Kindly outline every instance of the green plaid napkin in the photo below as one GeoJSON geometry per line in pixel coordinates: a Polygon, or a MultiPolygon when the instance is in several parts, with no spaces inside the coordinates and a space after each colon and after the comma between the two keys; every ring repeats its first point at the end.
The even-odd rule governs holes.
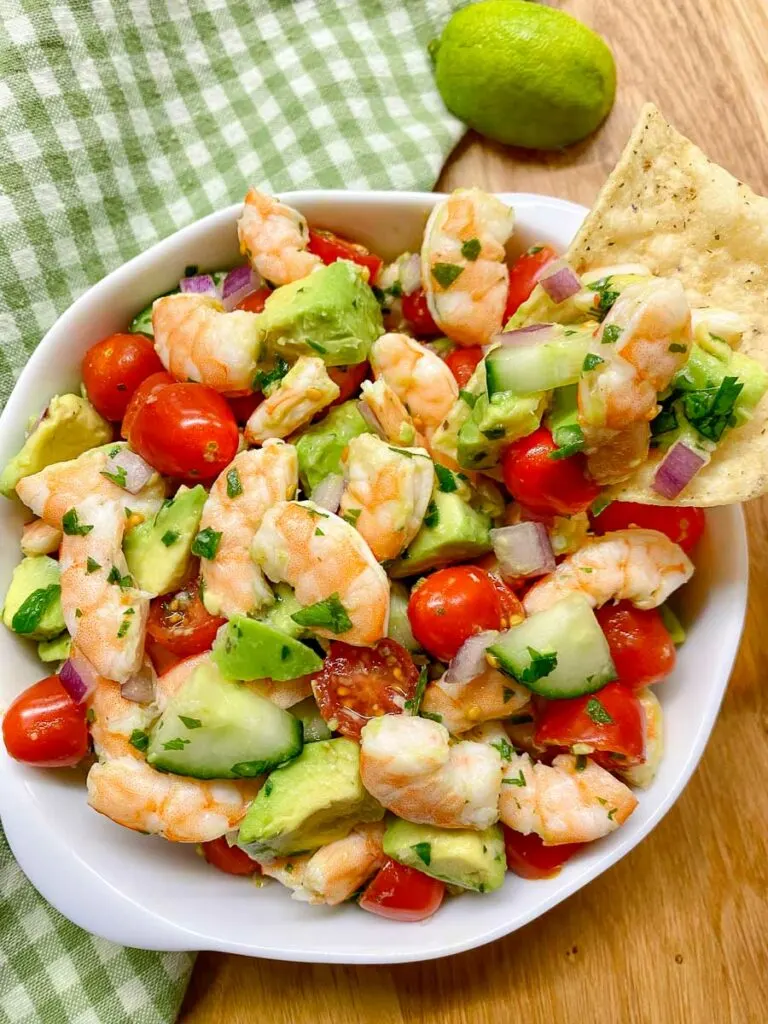
{"type": "MultiPolygon", "coordinates": [[[[243,196],[248,183],[276,191],[303,187],[429,189],[462,128],[445,110],[434,86],[425,48],[460,0],[113,0],[1,0],[0,22],[0,406],[6,399],[27,357],[52,323],[81,292],[120,264],[180,227],[243,196]]],[[[0,830],[0,1023],[106,1024],[164,1022],[175,1018],[192,964],[192,956],[127,950],[83,933],[46,904],[18,870],[0,830]]]]}

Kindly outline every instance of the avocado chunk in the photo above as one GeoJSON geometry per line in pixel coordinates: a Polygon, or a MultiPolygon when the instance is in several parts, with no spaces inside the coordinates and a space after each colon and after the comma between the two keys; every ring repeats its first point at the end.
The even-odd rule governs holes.
{"type": "Polygon", "coordinates": [[[383,840],[384,853],[398,862],[453,885],[483,893],[499,889],[503,884],[506,871],[506,859],[502,829],[496,824],[482,831],[463,829],[444,829],[393,818],[388,821],[383,840]]]}
{"type": "Polygon", "coordinates": [[[0,493],[7,497],[11,496],[20,480],[39,471],[52,464],[73,459],[90,449],[104,444],[112,440],[113,432],[111,424],[99,415],[90,403],[79,395],[66,394],[52,398],[41,421],[31,430],[19,452],[11,459],[0,474],[0,493]]]}
{"type": "Polygon", "coordinates": [[[475,470],[489,468],[498,463],[502,448],[514,441],[533,432],[539,426],[546,402],[543,394],[517,395],[510,392],[499,392],[489,399],[487,395],[481,395],[477,398],[470,416],[463,424],[458,432],[457,453],[458,462],[462,467],[475,470]]]}
{"type": "Polygon", "coordinates": [[[66,627],[61,608],[60,572],[58,562],[48,556],[31,556],[23,559],[14,570],[3,608],[3,622],[10,630],[34,640],[48,640],[58,636],[66,627]]]}
{"type": "Polygon", "coordinates": [[[326,740],[332,738],[332,733],[322,716],[314,697],[310,696],[292,707],[291,712],[302,724],[304,744],[326,740]]]}
{"type": "Polygon", "coordinates": [[[225,680],[213,663],[205,662],[196,669],[182,687],[171,699],[153,727],[147,751],[147,762],[161,770],[202,779],[231,779],[257,776],[298,755],[303,745],[301,724],[290,714],[242,684],[225,680]]]}
{"type": "Polygon", "coordinates": [[[482,555],[491,549],[490,530],[490,520],[488,516],[474,509],[455,493],[445,493],[438,490],[433,493],[433,498],[423,525],[407,549],[388,569],[390,577],[395,579],[418,574],[432,568],[482,555]]]}
{"type": "Polygon", "coordinates": [[[246,680],[269,678],[276,681],[285,681],[319,671],[322,667],[322,661],[312,649],[290,635],[265,622],[236,615],[220,631],[214,644],[212,657],[225,679],[246,680]]]}
{"type": "Polygon", "coordinates": [[[52,662],[65,661],[69,656],[71,648],[71,638],[68,632],[61,633],[61,635],[50,640],[39,641],[37,650],[38,656],[42,662],[47,663],[52,662]]]}
{"type": "Polygon", "coordinates": [[[295,596],[294,590],[288,584],[279,583],[274,586],[274,603],[266,610],[261,620],[266,624],[296,639],[309,635],[307,630],[294,621],[292,617],[295,613],[301,611],[303,606],[299,602],[295,596]]]}
{"type": "Polygon", "coordinates": [[[275,361],[279,356],[292,362],[302,355],[320,356],[328,366],[355,365],[367,359],[371,344],[384,332],[381,312],[373,292],[366,282],[362,268],[346,260],[339,260],[316,271],[304,278],[277,288],[267,300],[263,311],[259,316],[259,329],[264,352],[275,361]]]}
{"type": "Polygon", "coordinates": [[[352,740],[342,737],[308,744],[294,761],[272,772],[250,806],[240,826],[238,844],[252,855],[281,857],[315,849],[346,836],[357,823],[382,820],[384,809],[363,788],[359,768],[359,745],[352,740]]]}
{"type": "Polygon", "coordinates": [[[190,566],[192,545],[197,534],[203,506],[207,497],[207,492],[200,484],[192,488],[181,486],[174,498],[164,503],[154,517],[136,526],[127,533],[124,539],[123,548],[129,570],[138,588],[155,595],[165,594],[176,590],[185,579],[190,566]]]}
{"type": "Polygon", "coordinates": [[[310,496],[315,487],[328,476],[342,473],[341,457],[350,439],[371,431],[357,409],[357,401],[348,401],[330,410],[322,420],[303,431],[295,443],[298,459],[299,474],[303,491],[310,496]]]}

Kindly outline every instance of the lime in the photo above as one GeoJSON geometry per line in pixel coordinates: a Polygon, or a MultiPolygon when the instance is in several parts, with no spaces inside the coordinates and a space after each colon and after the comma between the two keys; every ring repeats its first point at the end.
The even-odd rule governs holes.
{"type": "Polygon", "coordinates": [[[535,149],[557,149],[583,138],[597,127],[610,110],[615,96],[616,72],[612,53],[602,38],[578,20],[562,11],[523,0],[483,0],[457,11],[448,22],[438,43],[431,46],[438,88],[449,111],[482,134],[499,142],[535,149]]]}

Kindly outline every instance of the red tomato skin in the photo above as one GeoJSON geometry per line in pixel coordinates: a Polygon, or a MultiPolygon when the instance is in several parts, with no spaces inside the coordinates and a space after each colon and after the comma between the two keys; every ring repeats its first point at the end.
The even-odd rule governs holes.
{"type": "Polygon", "coordinates": [[[239,438],[235,418],[225,399],[214,390],[197,383],[173,383],[153,393],[138,410],[130,427],[128,439],[132,448],[162,474],[190,482],[197,482],[214,478],[232,461],[237,450],[239,438]]]}
{"type": "Polygon", "coordinates": [[[570,747],[578,743],[590,744],[597,752],[622,754],[622,767],[643,763],[645,754],[644,717],[640,703],[631,689],[619,682],[611,682],[597,692],[581,697],[547,701],[537,716],[534,739],[537,744],[570,747]],[[589,701],[596,698],[613,720],[610,724],[595,722],[586,711],[589,701]]]}
{"type": "Polygon", "coordinates": [[[150,339],[144,335],[131,333],[116,333],[101,340],[87,351],[82,362],[82,378],[90,401],[100,414],[111,421],[121,421],[135,390],[149,376],[164,369],[150,339]]]}
{"type": "Polygon", "coordinates": [[[238,876],[251,876],[260,872],[260,865],[254,861],[242,850],[235,846],[228,845],[224,836],[201,844],[201,848],[206,861],[225,873],[238,876]]]}
{"type": "Polygon", "coordinates": [[[506,307],[503,320],[503,325],[530,296],[535,286],[538,273],[551,261],[558,258],[556,251],[549,245],[532,247],[520,256],[516,260],[509,269],[509,283],[506,307]]]}
{"type": "Polygon", "coordinates": [[[464,388],[472,376],[478,364],[483,359],[483,353],[481,348],[477,346],[462,348],[456,348],[446,356],[445,361],[457,382],[460,388],[464,388]]]}
{"type": "Polygon", "coordinates": [[[340,395],[332,402],[330,407],[336,406],[348,400],[357,394],[363,381],[370,377],[370,365],[368,361],[344,367],[327,367],[328,376],[340,387],[340,395]]]}
{"type": "Polygon", "coordinates": [[[542,839],[534,832],[527,836],[515,831],[502,824],[508,869],[520,877],[534,880],[554,877],[560,873],[562,865],[587,844],[583,843],[562,844],[554,846],[545,846],[542,839]]]}
{"type": "Polygon", "coordinates": [[[423,288],[419,287],[409,295],[403,295],[401,301],[402,315],[408,323],[416,337],[433,337],[441,334],[441,330],[435,322],[429,310],[423,288]]]}
{"type": "Polygon", "coordinates": [[[706,525],[705,510],[695,507],[675,507],[644,505],[637,503],[613,501],[597,516],[592,518],[593,529],[599,534],[632,527],[637,527],[658,530],[680,545],[686,553],[690,554],[696,546],[704,531],[706,525]]]}
{"type": "Polygon", "coordinates": [[[331,232],[317,229],[310,229],[309,236],[308,251],[318,256],[327,266],[339,259],[345,259],[367,268],[369,272],[369,282],[374,284],[383,265],[383,260],[371,252],[363,246],[338,236],[331,232]]]}
{"type": "Polygon", "coordinates": [[[174,377],[166,371],[162,370],[149,376],[141,383],[132,396],[125,413],[121,427],[121,436],[127,440],[131,428],[139,410],[149,398],[164,388],[176,382],[174,377]]]}
{"type": "Polygon", "coordinates": [[[227,619],[209,615],[200,597],[198,581],[194,581],[172,594],[156,597],[151,601],[147,629],[150,638],[176,657],[182,659],[202,653],[211,648],[217,632],[227,619]]]}
{"type": "Polygon", "coordinates": [[[263,311],[266,301],[273,292],[267,285],[248,294],[236,305],[235,309],[255,313],[260,313],[263,311]]]}
{"type": "Polygon", "coordinates": [[[226,398],[231,409],[236,421],[240,425],[244,425],[248,420],[257,407],[261,404],[264,399],[263,395],[260,391],[249,394],[226,398]]]}
{"type": "Polygon", "coordinates": [[[660,614],[657,609],[644,610],[635,608],[630,602],[625,601],[615,605],[606,604],[595,613],[608,642],[609,649],[617,671],[619,681],[633,689],[637,689],[658,683],[668,676],[674,668],[676,660],[676,652],[674,644],[660,614]]]}
{"type": "Polygon", "coordinates": [[[545,427],[541,427],[529,435],[514,442],[505,449],[502,456],[502,471],[505,484],[510,493],[526,508],[540,514],[569,516],[585,511],[599,495],[601,489],[586,476],[586,458],[580,452],[565,459],[554,459],[549,456],[557,449],[551,434],[545,427]]]}
{"type": "Polygon", "coordinates": [[[57,675],[51,675],[37,682],[22,692],[8,707],[2,722],[2,734],[7,752],[15,760],[38,767],[63,767],[76,765],[88,753],[88,732],[85,707],[74,702],[65,689],[57,675]]]}
{"type": "Polygon", "coordinates": [[[369,884],[360,898],[359,904],[362,909],[388,919],[404,922],[414,922],[423,920],[431,916],[440,908],[446,888],[443,883],[412,868],[400,864],[389,859],[369,884]]]}

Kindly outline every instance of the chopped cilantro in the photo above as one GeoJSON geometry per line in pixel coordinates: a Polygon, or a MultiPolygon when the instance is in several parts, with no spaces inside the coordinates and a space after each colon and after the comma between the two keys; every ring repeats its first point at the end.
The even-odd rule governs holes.
{"type": "Polygon", "coordinates": [[[218,550],[222,534],[218,531],[214,531],[210,526],[198,533],[192,545],[191,552],[195,555],[211,560],[215,557],[218,550]]]}
{"type": "Polygon", "coordinates": [[[473,238],[464,242],[461,247],[461,253],[468,261],[475,261],[479,255],[481,250],[481,244],[479,238],[473,238]]]}
{"type": "Polygon", "coordinates": [[[464,268],[457,264],[449,263],[436,263],[432,268],[432,275],[440,286],[444,289],[448,289],[463,272],[464,268]]]}
{"type": "Polygon", "coordinates": [[[682,398],[684,411],[688,420],[701,435],[710,441],[718,442],[727,426],[731,425],[734,406],[744,386],[737,377],[725,376],[717,389],[709,388],[685,393],[682,398]]]}
{"type": "Polygon", "coordinates": [[[334,593],[326,599],[306,607],[295,613],[291,617],[298,625],[327,629],[337,635],[345,632],[352,627],[352,622],[341,601],[338,593],[334,593]]]}
{"type": "Polygon", "coordinates": [[[420,458],[430,458],[426,453],[409,451],[408,449],[401,448],[389,445],[389,449],[408,458],[422,457],[420,458]]]}
{"type": "Polygon", "coordinates": [[[258,371],[255,375],[253,383],[255,389],[264,392],[273,385],[278,384],[289,371],[289,365],[283,358],[277,357],[274,367],[267,371],[258,371]]]}
{"type": "Polygon", "coordinates": [[[545,652],[540,652],[528,645],[527,649],[531,659],[530,665],[526,668],[522,670],[518,677],[521,682],[528,683],[534,682],[549,675],[557,666],[557,655],[555,651],[545,652]]]}
{"type": "Polygon", "coordinates": [[[437,526],[439,522],[439,511],[434,501],[430,501],[427,507],[426,513],[423,522],[424,525],[431,528],[437,526]]]}
{"type": "Polygon", "coordinates": [[[684,353],[688,351],[686,344],[675,343],[671,343],[668,347],[668,351],[672,353],[684,353]]]}
{"type": "Polygon", "coordinates": [[[129,743],[136,749],[140,751],[145,751],[148,749],[149,741],[149,736],[145,731],[138,729],[134,729],[129,739],[129,743]]]}
{"type": "Polygon", "coordinates": [[[567,458],[583,450],[586,443],[582,429],[577,423],[562,425],[553,431],[553,440],[557,446],[556,450],[549,453],[549,458],[556,460],[567,458]]]}
{"type": "Polygon", "coordinates": [[[503,761],[510,761],[514,751],[514,749],[510,743],[504,738],[500,738],[497,742],[491,744],[499,753],[503,761]]]}
{"type": "Polygon", "coordinates": [[[134,586],[134,582],[131,574],[121,575],[117,566],[113,565],[107,577],[107,582],[117,585],[123,589],[134,586]]]}
{"type": "Polygon", "coordinates": [[[191,742],[189,739],[177,737],[168,741],[163,744],[163,748],[166,750],[183,750],[185,745],[189,744],[191,742]]]}
{"type": "Polygon", "coordinates": [[[582,369],[585,373],[591,371],[601,364],[605,362],[603,358],[593,353],[588,353],[585,358],[583,364],[582,369]]]}
{"type": "Polygon", "coordinates": [[[191,729],[189,730],[200,728],[202,724],[201,720],[195,718],[179,715],[179,718],[186,728],[191,729]]]}
{"type": "Polygon", "coordinates": [[[326,354],[327,350],[324,346],[317,342],[313,341],[309,339],[306,339],[306,342],[309,347],[320,354],[326,354]]]}
{"type": "Polygon", "coordinates": [[[96,720],[96,713],[93,707],[87,709],[86,718],[88,723],[91,724],[96,720]]]}
{"type": "Polygon", "coordinates": [[[315,536],[325,536],[325,535],[321,528],[317,527],[315,531],[315,536]]]}
{"type": "Polygon", "coordinates": [[[273,791],[274,785],[273,781],[268,778],[263,788],[264,796],[269,797],[273,791]]]}
{"type": "Polygon", "coordinates": [[[479,396],[475,395],[468,391],[460,388],[459,393],[459,398],[465,402],[470,408],[474,408],[479,396]]]}
{"type": "Polygon", "coordinates": [[[601,344],[612,344],[618,341],[622,333],[622,328],[615,324],[605,326],[601,338],[601,344]]]}
{"type": "Polygon", "coordinates": [[[428,842],[419,842],[419,843],[412,845],[411,848],[420,860],[427,866],[429,866],[431,859],[431,844],[428,842]]]}
{"type": "Polygon", "coordinates": [[[580,772],[585,770],[587,763],[587,759],[586,755],[581,754],[576,756],[575,770],[580,772]]]}
{"type": "Polygon", "coordinates": [[[519,774],[512,778],[505,778],[502,780],[503,784],[516,786],[517,787],[523,787],[527,785],[526,779],[522,769],[520,769],[519,774]]]}
{"type": "Polygon", "coordinates": [[[515,696],[515,692],[512,688],[504,686],[503,689],[503,702],[506,703],[515,696]]]}
{"type": "Polygon", "coordinates": [[[607,815],[609,820],[613,820],[618,808],[614,807],[609,810],[607,815]]]}
{"type": "Polygon", "coordinates": [[[122,639],[128,632],[130,628],[131,623],[129,618],[124,618],[119,627],[117,634],[117,639],[122,639]]]}
{"type": "Polygon", "coordinates": [[[237,468],[233,466],[227,473],[226,477],[227,495],[231,500],[243,493],[242,483],[237,468]]]}
{"type": "Polygon", "coordinates": [[[169,547],[178,541],[180,535],[178,531],[174,530],[168,530],[161,536],[161,541],[164,546],[169,547]]]}
{"type": "Polygon", "coordinates": [[[121,488],[125,489],[127,482],[127,473],[125,467],[119,466],[113,471],[102,470],[100,475],[101,475],[121,488]]]}
{"type": "Polygon", "coordinates": [[[21,634],[28,634],[34,632],[37,628],[44,614],[59,596],[61,592],[61,586],[57,584],[52,584],[44,588],[37,589],[28,595],[14,614],[11,623],[11,627],[14,632],[21,634]]]}
{"type": "Polygon", "coordinates": [[[601,494],[595,499],[590,508],[592,516],[596,517],[602,513],[611,503],[612,500],[604,494],[601,494]]]}
{"type": "Polygon", "coordinates": [[[441,714],[432,713],[427,711],[421,710],[420,713],[420,717],[434,721],[441,724],[443,720],[441,714]]]}
{"type": "Polygon", "coordinates": [[[490,440],[499,440],[505,436],[505,428],[502,426],[498,426],[481,431],[486,438],[490,440]]]}
{"type": "Polygon", "coordinates": [[[439,490],[445,493],[450,493],[455,492],[458,488],[455,476],[451,470],[435,462],[434,468],[439,490]]]}
{"type": "Polygon", "coordinates": [[[85,536],[93,530],[93,525],[83,524],[80,523],[78,514],[76,509],[72,508],[65,513],[62,518],[62,526],[64,534],[72,536],[74,535],[85,536]]]}
{"type": "Polygon", "coordinates": [[[420,671],[416,689],[412,698],[405,701],[404,709],[409,711],[414,715],[418,714],[421,705],[428,680],[427,666],[423,666],[420,671]]]}
{"type": "MultiPolygon", "coordinates": [[[[611,277],[609,276],[598,281],[588,286],[592,291],[596,292],[595,302],[589,313],[601,322],[605,317],[612,307],[619,295],[618,291],[611,287],[611,277]]],[[[611,340],[616,341],[618,336],[611,340]]]]}
{"type": "Polygon", "coordinates": [[[586,713],[595,724],[613,724],[614,720],[613,718],[599,699],[593,696],[587,702],[585,709],[586,713]]]}
{"type": "Polygon", "coordinates": [[[89,556],[86,562],[86,573],[91,574],[101,569],[101,564],[96,561],[96,560],[89,556]]]}

